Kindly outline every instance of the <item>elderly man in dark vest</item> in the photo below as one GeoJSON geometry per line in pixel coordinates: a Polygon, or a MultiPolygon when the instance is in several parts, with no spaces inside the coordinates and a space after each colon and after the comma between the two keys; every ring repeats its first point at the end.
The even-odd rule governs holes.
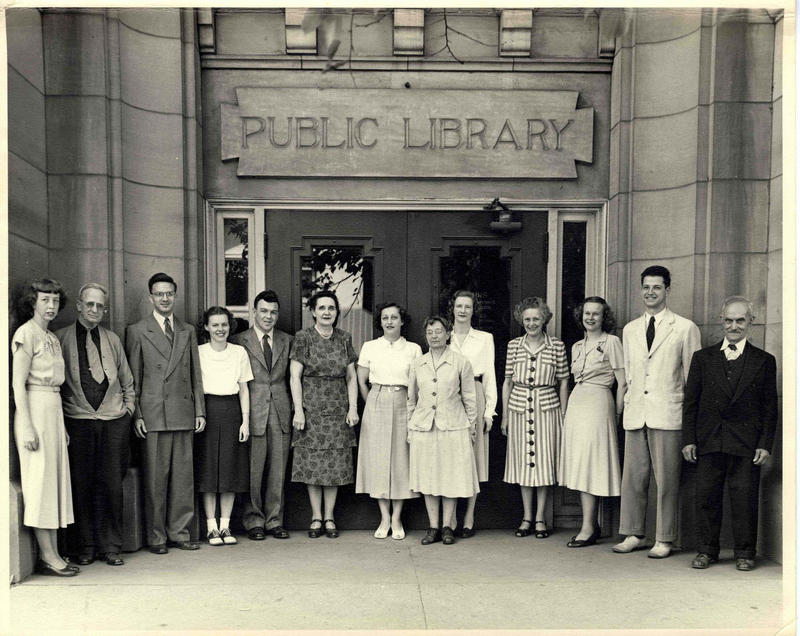
{"type": "Polygon", "coordinates": [[[723,506],[723,486],[727,481],[732,521],[736,570],[747,571],[753,570],[756,551],[760,468],[770,457],[777,418],[776,360],[772,355],[753,345],[747,338],[753,319],[752,303],[745,297],[735,296],[725,300],[721,314],[724,340],[694,353],[687,382],[683,406],[683,458],[696,465],[696,526],[699,552],[692,562],[692,568],[705,569],[719,558],[719,539],[723,506]]]}

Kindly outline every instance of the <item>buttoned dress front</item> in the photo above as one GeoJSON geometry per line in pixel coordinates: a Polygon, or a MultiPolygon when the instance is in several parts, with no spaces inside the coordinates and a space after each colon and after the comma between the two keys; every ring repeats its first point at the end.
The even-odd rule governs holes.
{"type": "Polygon", "coordinates": [[[494,340],[492,334],[481,330],[470,328],[463,341],[459,342],[455,334],[451,336],[450,347],[468,359],[475,375],[477,420],[476,425],[476,435],[473,447],[479,481],[486,482],[489,478],[489,433],[484,430],[484,418],[494,418],[497,399],[497,389],[495,367],[495,355],[494,340]]]}
{"type": "Polygon", "coordinates": [[[41,328],[31,319],[20,327],[12,337],[12,355],[22,351],[30,357],[30,366],[26,383],[30,422],[39,438],[39,445],[36,451],[27,450],[23,443],[23,423],[17,409],[14,419],[14,436],[19,456],[24,508],[23,522],[26,526],[47,529],[64,528],[74,522],[67,441],[59,388],[65,380],[65,365],[59,341],[54,334],[41,328]]]}
{"type": "Polygon", "coordinates": [[[612,389],[615,379],[614,371],[623,369],[624,363],[622,343],[616,335],[603,334],[599,342],[588,350],[583,339],[572,347],[572,371],[576,384],[570,396],[564,421],[564,436],[558,470],[559,475],[558,482],[565,487],[599,496],[620,496],[620,470],[615,403],[612,389]]]}
{"type": "Polygon", "coordinates": [[[560,451],[563,422],[558,387],[561,381],[567,379],[569,375],[565,346],[562,341],[545,334],[543,343],[534,349],[529,347],[524,336],[511,340],[508,346],[505,374],[513,383],[508,406],[509,417],[507,450],[504,481],[525,486],[537,487],[556,484],[557,475],[557,463],[560,451]]]}
{"type": "Polygon", "coordinates": [[[372,498],[387,499],[407,499],[420,496],[409,488],[409,449],[407,439],[407,390],[409,370],[414,360],[422,356],[421,347],[401,337],[394,342],[381,337],[363,344],[357,365],[369,370],[370,389],[363,413],[358,449],[358,457],[355,488],[356,493],[368,493],[372,498]]]}
{"type": "Polygon", "coordinates": [[[434,365],[430,352],[413,362],[409,376],[408,405],[410,448],[409,471],[411,489],[422,494],[452,498],[468,498],[480,491],[471,440],[471,434],[476,415],[475,386],[473,371],[467,359],[447,347],[434,365]]]}

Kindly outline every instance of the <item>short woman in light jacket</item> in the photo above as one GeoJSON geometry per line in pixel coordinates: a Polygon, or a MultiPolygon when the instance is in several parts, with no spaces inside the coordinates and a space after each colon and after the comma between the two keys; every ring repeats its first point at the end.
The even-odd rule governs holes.
{"type": "Polygon", "coordinates": [[[472,446],[475,434],[476,406],[474,373],[468,360],[448,347],[447,342],[451,329],[450,322],[438,315],[426,318],[423,327],[430,350],[411,365],[408,388],[408,420],[410,451],[409,469],[411,490],[424,494],[429,521],[429,527],[421,543],[427,545],[440,540],[447,545],[454,543],[453,529],[448,525],[453,516],[457,498],[468,498],[480,491],[472,446]],[[442,506],[442,516],[446,525],[439,531],[439,515],[440,499],[442,506]]]}

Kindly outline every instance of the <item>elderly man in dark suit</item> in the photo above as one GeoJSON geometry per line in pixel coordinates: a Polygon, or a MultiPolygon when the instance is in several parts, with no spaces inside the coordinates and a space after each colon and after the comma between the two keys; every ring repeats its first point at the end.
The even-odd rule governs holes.
{"type": "Polygon", "coordinates": [[[65,381],[61,389],[66,428],[70,437],[69,454],[77,537],[79,543],[77,560],[80,565],[89,565],[100,553],[109,565],[117,566],[125,564],[119,554],[122,546],[123,498],[123,480],[128,467],[130,431],[130,419],[133,412],[135,399],[133,378],[120,339],[116,334],[100,325],[107,311],[108,297],[106,288],[97,283],[87,283],[80,288],[77,302],[78,320],[57,332],[65,363],[65,381]]]}
{"type": "Polygon", "coordinates": [[[244,507],[243,523],[251,540],[263,540],[269,534],[278,539],[289,539],[289,534],[283,527],[284,481],[290,446],[291,424],[291,410],[287,384],[287,370],[290,349],[293,337],[275,328],[279,316],[280,306],[278,297],[273,290],[264,290],[254,300],[255,325],[234,337],[233,341],[245,347],[248,352],[254,379],[248,383],[250,399],[250,496],[244,507]],[[267,480],[264,485],[265,467],[267,480]]]}
{"type": "Polygon", "coordinates": [[[695,353],[692,360],[683,402],[683,458],[696,465],[696,518],[699,552],[692,562],[692,568],[705,569],[718,559],[724,481],[728,482],[736,565],[737,570],[748,571],[753,570],[756,551],[760,468],[770,456],[777,417],[776,361],[773,356],[746,341],[753,318],[752,303],[744,297],[734,296],[725,300],[721,314],[724,340],[695,353]]]}
{"type": "Polygon", "coordinates": [[[137,435],[145,440],[144,465],[145,499],[145,514],[148,543],[153,554],[167,554],[167,546],[187,550],[198,550],[198,545],[191,542],[188,527],[194,513],[194,492],[192,438],[193,432],[201,432],[205,426],[205,409],[196,333],[193,327],[178,320],[173,313],[177,284],[168,274],[156,273],[149,279],[148,286],[154,313],[128,328],[126,344],[136,391],[136,406],[134,414],[134,429],[137,435]]]}

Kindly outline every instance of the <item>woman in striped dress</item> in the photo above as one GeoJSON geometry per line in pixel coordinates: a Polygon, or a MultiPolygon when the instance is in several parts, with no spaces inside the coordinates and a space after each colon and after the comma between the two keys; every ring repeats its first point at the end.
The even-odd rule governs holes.
{"type": "Polygon", "coordinates": [[[407,392],[409,369],[414,360],[423,355],[420,346],[406,340],[401,333],[409,321],[407,311],[395,302],[377,306],[375,326],[383,330],[383,337],[363,343],[358,361],[357,374],[360,393],[365,402],[358,451],[355,493],[366,493],[378,500],[381,517],[380,525],[374,533],[374,538],[385,539],[391,530],[392,539],[402,540],[405,536],[401,516],[404,500],[420,496],[409,488],[409,448],[407,440],[407,392]]]}
{"type": "Polygon", "coordinates": [[[525,329],[525,335],[509,342],[506,361],[505,379],[502,390],[503,413],[501,431],[508,439],[504,482],[520,484],[524,512],[522,522],[515,534],[520,537],[531,535],[533,488],[537,489],[537,504],[534,531],[536,538],[545,538],[550,535],[544,517],[547,499],[551,486],[555,484],[563,423],[563,415],[567,402],[569,373],[564,342],[545,334],[545,329],[553,315],[542,298],[530,297],[522,300],[515,308],[514,317],[525,329]]]}

